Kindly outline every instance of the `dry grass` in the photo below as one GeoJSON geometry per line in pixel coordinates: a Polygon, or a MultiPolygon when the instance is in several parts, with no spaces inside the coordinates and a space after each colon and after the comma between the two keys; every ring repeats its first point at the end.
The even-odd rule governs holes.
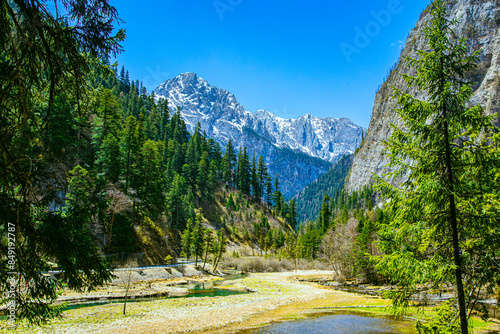
{"type": "Polygon", "coordinates": [[[233,268],[248,273],[280,272],[288,272],[296,270],[294,269],[301,270],[330,270],[325,263],[317,260],[312,261],[308,261],[304,259],[298,259],[295,264],[294,260],[286,259],[278,259],[271,257],[256,257],[236,258],[226,257],[221,266],[226,269],[233,268]]]}

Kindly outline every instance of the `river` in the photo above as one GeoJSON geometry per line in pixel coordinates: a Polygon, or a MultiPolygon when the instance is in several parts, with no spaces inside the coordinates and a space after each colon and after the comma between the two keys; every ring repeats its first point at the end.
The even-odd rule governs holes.
{"type": "Polygon", "coordinates": [[[324,333],[347,334],[381,334],[408,333],[408,329],[412,328],[412,324],[406,321],[399,321],[387,318],[373,317],[350,312],[342,312],[342,313],[323,315],[318,315],[301,320],[277,323],[264,327],[256,329],[242,331],[241,334],[273,334],[306,333],[315,333],[320,334],[324,333]]]}

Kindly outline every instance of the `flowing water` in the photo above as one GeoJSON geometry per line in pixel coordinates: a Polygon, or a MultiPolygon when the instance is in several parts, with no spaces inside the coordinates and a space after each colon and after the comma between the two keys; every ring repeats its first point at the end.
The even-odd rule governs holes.
{"type": "Polygon", "coordinates": [[[407,333],[409,331],[402,331],[402,327],[408,327],[408,322],[399,321],[387,318],[381,318],[347,312],[343,312],[338,314],[323,315],[296,321],[283,322],[256,329],[242,331],[241,334],[271,334],[314,333],[320,334],[324,333],[347,334],[384,334],[407,333]]]}
{"type": "MultiPolygon", "coordinates": [[[[361,286],[357,287],[347,286],[335,286],[330,284],[330,281],[323,284],[336,290],[365,295],[381,295],[383,292],[371,289],[366,289],[361,286]]],[[[446,301],[453,297],[453,293],[444,293],[440,294],[427,294],[417,295],[411,300],[421,301],[425,301],[430,304],[438,304],[442,302],[446,301]]],[[[500,320],[500,308],[498,304],[491,303],[485,302],[484,303],[480,302],[488,311],[488,317],[500,320]]]]}
{"type": "MultiPolygon", "coordinates": [[[[201,282],[193,282],[186,284],[177,285],[176,288],[184,288],[188,290],[189,294],[178,296],[146,297],[127,297],[127,303],[148,301],[164,299],[200,297],[209,297],[224,296],[245,294],[250,292],[245,291],[222,289],[217,288],[218,285],[225,281],[239,279],[245,276],[241,274],[234,274],[228,275],[222,280],[201,282]]],[[[109,299],[103,299],[105,298],[96,301],[86,302],[75,302],[68,305],[64,310],[76,309],[79,308],[99,305],[103,305],[117,303],[125,303],[125,298],[109,299]]]]}

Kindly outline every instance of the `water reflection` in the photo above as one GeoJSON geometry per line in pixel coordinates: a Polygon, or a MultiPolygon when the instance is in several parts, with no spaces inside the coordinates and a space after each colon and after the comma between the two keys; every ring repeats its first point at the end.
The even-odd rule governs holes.
{"type": "Polygon", "coordinates": [[[298,321],[277,323],[266,327],[252,330],[244,333],[277,334],[302,333],[316,333],[320,334],[324,333],[349,334],[379,334],[402,333],[399,326],[401,326],[399,321],[389,319],[350,314],[336,314],[334,315],[322,316],[315,318],[310,318],[298,321]]]}

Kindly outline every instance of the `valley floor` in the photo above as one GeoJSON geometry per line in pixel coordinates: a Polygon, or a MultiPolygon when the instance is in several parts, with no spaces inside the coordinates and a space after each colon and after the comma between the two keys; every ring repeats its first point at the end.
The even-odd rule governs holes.
{"type": "MultiPolygon", "coordinates": [[[[119,303],[88,307],[65,311],[62,319],[56,320],[44,328],[31,328],[21,325],[16,332],[23,333],[138,333],[235,333],[242,329],[256,327],[276,321],[297,319],[322,310],[338,307],[353,306],[376,306],[389,305],[390,302],[379,297],[365,296],[338,291],[305,281],[304,278],[331,277],[332,272],[322,271],[300,271],[296,272],[251,274],[245,278],[225,282],[218,288],[253,291],[252,293],[219,297],[168,298],[141,302],[127,303],[127,314],[123,315],[123,304],[119,303]]],[[[410,321],[405,331],[411,332],[412,325],[410,321]]],[[[165,280],[163,284],[171,286],[172,280],[165,280]]],[[[161,284],[160,280],[153,284],[161,284]]],[[[3,324],[0,320],[0,329],[3,324]]]]}

